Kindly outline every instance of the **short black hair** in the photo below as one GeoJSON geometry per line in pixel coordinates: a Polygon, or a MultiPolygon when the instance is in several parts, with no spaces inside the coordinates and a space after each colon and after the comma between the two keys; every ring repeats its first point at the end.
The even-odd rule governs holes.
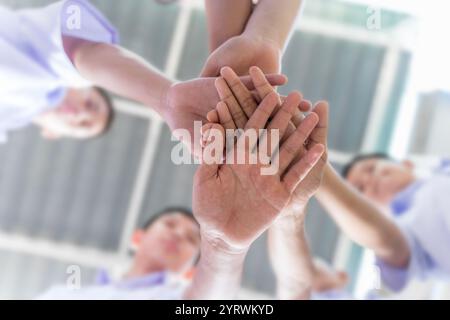
{"type": "Polygon", "coordinates": [[[345,179],[349,177],[348,176],[351,170],[358,162],[371,159],[389,160],[393,160],[388,154],[381,152],[373,152],[375,153],[370,153],[356,156],[347,164],[346,164],[342,170],[342,175],[345,179]]]}
{"type": "Polygon", "coordinates": [[[110,130],[115,119],[115,109],[114,107],[112,98],[110,94],[104,89],[100,87],[94,87],[102,97],[105,101],[107,105],[109,112],[109,114],[107,122],[103,130],[100,134],[99,136],[103,136],[104,135],[110,130]]]}
{"type": "Polygon", "coordinates": [[[155,222],[160,218],[166,215],[168,215],[174,213],[174,212],[179,213],[190,219],[197,224],[198,224],[192,212],[189,208],[183,207],[179,207],[173,206],[175,207],[167,207],[153,214],[142,224],[141,228],[142,230],[146,230],[155,222]]]}

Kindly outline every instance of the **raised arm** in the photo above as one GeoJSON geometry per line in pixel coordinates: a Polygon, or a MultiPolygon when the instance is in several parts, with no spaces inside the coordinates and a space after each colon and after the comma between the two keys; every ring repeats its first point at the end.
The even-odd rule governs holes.
{"type": "Polygon", "coordinates": [[[141,57],[119,46],[108,44],[91,42],[74,38],[65,37],[64,41],[66,50],[69,54],[75,66],[82,76],[90,81],[94,84],[102,87],[116,94],[138,102],[144,105],[149,106],[162,115],[164,113],[165,103],[164,98],[173,82],[168,79],[141,57]]]}
{"type": "Polygon", "coordinates": [[[210,54],[229,39],[242,34],[245,29],[248,20],[251,14],[253,6],[252,0],[229,0],[225,1],[221,0],[205,0],[205,4],[207,20],[209,41],[210,54]]]}
{"type": "Polygon", "coordinates": [[[279,299],[288,300],[305,299],[309,299],[313,285],[314,273],[314,265],[306,238],[304,220],[304,213],[300,212],[292,212],[283,217],[279,218],[277,222],[269,229],[269,254],[272,266],[276,277],[277,285],[277,295],[279,299]]]}
{"type": "Polygon", "coordinates": [[[303,0],[279,0],[275,1],[271,0],[259,0],[249,21],[246,28],[245,33],[251,37],[262,38],[268,41],[275,43],[280,51],[284,50],[287,43],[302,4],[303,0]]]}
{"type": "MultiPolygon", "coordinates": [[[[210,55],[202,71],[202,76],[218,76],[222,67],[229,66],[239,75],[246,75],[251,66],[257,66],[262,69],[265,73],[276,73],[280,71],[281,62],[280,61],[297,17],[299,13],[302,2],[301,0],[282,0],[278,1],[266,0],[260,0],[251,13],[244,31],[240,34],[229,39],[222,44],[210,55]]],[[[219,23],[213,21],[212,23],[216,23],[216,27],[220,28],[219,23]]]]}
{"type": "Polygon", "coordinates": [[[347,236],[360,245],[369,249],[373,250],[376,256],[388,264],[395,267],[404,267],[408,265],[410,254],[409,247],[405,237],[395,223],[379,209],[340,177],[338,173],[328,164],[325,171],[323,183],[317,194],[317,198],[323,206],[347,236]]]}

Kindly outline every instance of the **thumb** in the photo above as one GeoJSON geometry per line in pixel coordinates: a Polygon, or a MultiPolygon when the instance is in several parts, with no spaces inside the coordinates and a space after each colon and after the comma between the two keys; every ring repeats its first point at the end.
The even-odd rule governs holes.
{"type": "Polygon", "coordinates": [[[212,55],[207,61],[201,72],[200,76],[203,77],[216,77],[220,76],[220,69],[214,56],[212,55]]]}
{"type": "Polygon", "coordinates": [[[201,170],[205,172],[205,174],[211,175],[217,172],[220,166],[223,162],[223,156],[225,148],[225,131],[223,127],[219,124],[213,123],[207,123],[202,127],[201,132],[201,136],[202,154],[201,159],[202,161],[201,170]]]}

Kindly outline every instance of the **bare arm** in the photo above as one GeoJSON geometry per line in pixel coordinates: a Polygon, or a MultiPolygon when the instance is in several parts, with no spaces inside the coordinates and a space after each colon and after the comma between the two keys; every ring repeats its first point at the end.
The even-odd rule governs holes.
{"type": "Polygon", "coordinates": [[[246,28],[245,33],[254,37],[259,37],[276,44],[281,51],[283,51],[288,41],[296,19],[300,11],[303,1],[299,0],[279,0],[275,1],[271,0],[259,0],[249,21],[246,28]]]}
{"type": "Polygon", "coordinates": [[[290,300],[297,299],[309,299],[313,283],[314,264],[309,249],[305,234],[304,221],[304,215],[298,215],[290,214],[285,217],[280,218],[269,230],[269,252],[270,258],[277,280],[277,294],[279,299],[286,299],[290,300]]]}
{"type": "Polygon", "coordinates": [[[352,240],[361,245],[374,251],[377,256],[385,262],[395,267],[406,267],[409,261],[410,253],[407,241],[396,224],[367,199],[355,190],[339,176],[331,166],[327,165],[322,186],[317,194],[317,198],[340,227],[352,240]]]}
{"type": "Polygon", "coordinates": [[[100,86],[114,93],[141,103],[151,107],[162,115],[164,106],[163,99],[172,82],[168,79],[139,56],[121,47],[109,44],[97,43],[71,38],[65,38],[65,44],[66,50],[71,58],[75,66],[82,76],[96,85],[100,86]]]}
{"type": "MultiPolygon", "coordinates": [[[[250,67],[257,66],[267,73],[279,72],[281,64],[281,57],[289,38],[301,6],[302,0],[259,0],[258,4],[252,10],[244,31],[232,37],[219,46],[209,57],[201,73],[202,76],[218,76],[222,68],[227,66],[232,68],[239,75],[247,75],[250,67]]],[[[213,14],[209,13],[211,17],[210,37],[215,37],[212,28],[223,29],[221,34],[228,34],[228,23],[220,18],[216,17],[217,21],[212,20],[213,14]]],[[[210,0],[215,2],[218,10],[220,5],[216,2],[222,2],[221,6],[228,6],[232,7],[231,3],[240,2],[238,1],[228,1],[210,0]]],[[[243,21],[243,17],[249,13],[248,8],[241,12],[240,21],[243,21]]],[[[238,32],[243,23],[238,23],[234,33],[238,32]]],[[[247,4],[251,1],[243,0],[240,6],[247,4]]],[[[223,15],[223,12],[218,12],[213,16],[218,16],[223,15]]],[[[231,14],[231,16],[238,17],[237,13],[231,14]]]]}
{"type": "Polygon", "coordinates": [[[230,38],[242,34],[245,29],[248,20],[251,14],[253,5],[251,0],[229,0],[225,1],[221,0],[205,0],[209,40],[209,49],[211,53],[230,38]]]}
{"type": "Polygon", "coordinates": [[[202,239],[201,252],[201,256],[195,276],[191,285],[187,290],[184,296],[185,299],[193,300],[212,299],[233,299],[240,286],[242,273],[246,252],[234,252],[224,248],[220,245],[216,244],[212,244],[202,239]]]}

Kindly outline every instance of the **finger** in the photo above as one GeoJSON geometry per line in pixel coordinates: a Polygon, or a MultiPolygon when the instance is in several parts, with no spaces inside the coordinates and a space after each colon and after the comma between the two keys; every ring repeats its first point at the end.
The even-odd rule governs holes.
{"type": "Polygon", "coordinates": [[[200,167],[201,175],[205,175],[209,176],[214,174],[218,171],[219,167],[222,163],[223,154],[225,146],[225,135],[224,128],[219,124],[208,124],[202,127],[202,141],[204,141],[202,151],[202,164],[200,167]],[[210,154],[204,150],[211,144],[214,144],[215,146],[214,150],[215,154],[210,154]],[[222,146],[222,149],[217,148],[218,145],[222,146]],[[220,139],[219,144],[217,139],[220,139]]]}
{"type": "Polygon", "coordinates": [[[291,194],[295,191],[297,187],[307,176],[318,162],[325,150],[325,148],[323,145],[317,144],[306,153],[298,162],[293,165],[287,173],[282,179],[282,181],[286,188],[291,194]]]}
{"type": "Polygon", "coordinates": [[[257,91],[256,90],[252,90],[251,93],[252,95],[254,100],[256,101],[257,105],[259,105],[260,104],[262,100],[257,91]]]}
{"type": "Polygon", "coordinates": [[[221,68],[221,75],[228,85],[248,119],[253,113],[257,109],[257,104],[251,93],[242,82],[236,73],[232,69],[228,67],[221,68]]]}
{"type": "MultiPolygon", "coordinates": [[[[265,75],[266,81],[272,86],[281,86],[286,84],[288,80],[286,76],[285,75],[277,74],[267,74],[269,75],[265,75]]],[[[240,78],[244,85],[250,90],[254,90],[256,89],[252,79],[251,76],[245,76],[240,78]]]]}
{"type": "Polygon", "coordinates": [[[309,100],[302,100],[300,104],[299,105],[299,110],[302,112],[309,112],[311,110],[312,104],[309,100]]]}
{"type": "Polygon", "coordinates": [[[329,121],[329,106],[327,102],[321,101],[316,104],[312,112],[317,115],[319,119],[319,121],[316,127],[311,134],[310,140],[314,145],[314,143],[323,144],[326,148],[327,144],[328,131],[329,121]]]}
{"type": "Polygon", "coordinates": [[[298,106],[301,100],[302,100],[302,96],[297,92],[292,92],[285,100],[285,101],[281,107],[276,113],[273,119],[267,127],[267,133],[261,138],[260,145],[262,144],[267,147],[267,156],[270,157],[275,149],[280,143],[280,139],[284,136],[287,130],[295,111],[298,110],[298,106]],[[272,134],[272,130],[278,130],[279,135],[277,136],[279,137],[278,141],[271,141],[272,134]]]}
{"type": "MultiPolygon", "coordinates": [[[[294,113],[294,115],[291,120],[291,123],[289,123],[288,127],[283,137],[282,138],[280,143],[282,143],[288,139],[295,131],[297,126],[295,125],[294,121],[297,116],[298,119],[300,113],[297,109],[294,113]]],[[[284,103],[287,97],[285,96],[280,96],[280,99],[282,103],[284,103]]]]}
{"type": "Polygon", "coordinates": [[[219,75],[220,69],[218,65],[214,56],[212,54],[209,59],[207,61],[201,72],[200,76],[203,77],[218,77],[219,75]]]}
{"type": "Polygon", "coordinates": [[[298,92],[291,92],[285,100],[282,105],[280,109],[276,112],[275,116],[269,125],[268,129],[280,129],[280,137],[283,136],[291,118],[295,112],[298,108],[299,103],[301,102],[302,98],[301,94],[298,92]]]}
{"type": "Polygon", "coordinates": [[[203,149],[208,143],[209,139],[210,129],[214,128],[215,123],[208,123],[204,125],[203,125],[201,129],[201,136],[200,143],[203,149]]]}
{"type": "Polygon", "coordinates": [[[244,128],[248,120],[246,115],[239,104],[230,88],[227,83],[223,78],[216,78],[215,85],[219,95],[220,99],[225,102],[228,107],[228,109],[237,128],[244,128]]]}
{"type": "Polygon", "coordinates": [[[312,113],[305,118],[300,125],[295,131],[281,146],[279,155],[278,160],[279,165],[278,166],[280,174],[281,176],[287,168],[288,168],[300,151],[304,148],[304,144],[317,124],[319,120],[316,114],[312,113]]]}
{"type": "Polygon", "coordinates": [[[214,109],[209,112],[208,111],[207,117],[206,117],[209,122],[214,123],[219,123],[219,116],[217,110],[214,109]]]}
{"type": "Polygon", "coordinates": [[[212,143],[217,142],[217,139],[219,139],[223,142],[224,142],[225,136],[225,131],[224,127],[219,124],[215,124],[209,123],[204,125],[201,129],[201,135],[202,141],[205,141],[204,145],[207,146],[211,144],[212,143]]]}
{"type": "Polygon", "coordinates": [[[274,93],[267,95],[255,111],[254,113],[245,126],[245,130],[252,129],[259,130],[265,128],[266,124],[275,108],[277,104],[278,100],[278,94],[274,93]]]}
{"type": "Polygon", "coordinates": [[[216,109],[218,114],[220,124],[225,128],[225,130],[229,129],[233,129],[233,130],[237,128],[234,122],[231,114],[226,103],[222,101],[217,104],[217,105],[216,109]]]}
{"type": "MultiPolygon", "coordinates": [[[[276,91],[275,90],[266,78],[266,77],[260,68],[256,67],[251,67],[249,73],[255,87],[255,88],[262,99],[272,92],[276,91]]],[[[279,104],[281,105],[281,100],[280,98],[279,104]]]]}
{"type": "Polygon", "coordinates": [[[301,111],[297,109],[294,113],[294,115],[292,119],[292,122],[295,128],[297,128],[301,123],[303,121],[305,117],[304,115],[301,111]]]}

